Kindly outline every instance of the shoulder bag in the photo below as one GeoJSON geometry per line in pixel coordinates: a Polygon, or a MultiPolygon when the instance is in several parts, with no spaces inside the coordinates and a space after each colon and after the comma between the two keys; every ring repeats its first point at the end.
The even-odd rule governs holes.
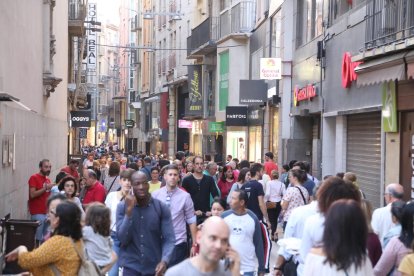
{"type": "Polygon", "coordinates": [[[300,188],[296,186],[295,186],[299,191],[303,200],[305,206],[307,203],[307,202],[300,188]]]}

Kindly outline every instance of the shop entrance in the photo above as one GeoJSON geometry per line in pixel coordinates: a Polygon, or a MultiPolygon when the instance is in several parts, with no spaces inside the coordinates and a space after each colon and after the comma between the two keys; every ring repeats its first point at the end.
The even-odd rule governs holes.
{"type": "Polygon", "coordinates": [[[400,182],[404,188],[404,201],[407,201],[413,198],[413,192],[412,188],[414,184],[414,112],[402,112],[401,115],[401,150],[400,154],[401,158],[400,162],[400,182]]]}

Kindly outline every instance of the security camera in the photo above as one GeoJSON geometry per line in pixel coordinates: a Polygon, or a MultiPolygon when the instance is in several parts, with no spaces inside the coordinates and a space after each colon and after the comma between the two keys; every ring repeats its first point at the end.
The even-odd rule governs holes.
{"type": "Polygon", "coordinates": [[[174,116],[173,112],[170,112],[169,115],[169,117],[173,117],[174,116]]]}

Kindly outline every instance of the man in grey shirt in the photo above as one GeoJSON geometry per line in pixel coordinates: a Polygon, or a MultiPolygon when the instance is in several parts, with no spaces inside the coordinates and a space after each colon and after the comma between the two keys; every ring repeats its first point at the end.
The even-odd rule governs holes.
{"type": "Polygon", "coordinates": [[[230,231],[227,225],[222,218],[215,216],[207,219],[204,223],[201,231],[197,232],[197,243],[199,244],[200,250],[199,255],[186,260],[166,271],[166,276],[180,276],[184,275],[201,276],[209,275],[220,276],[240,276],[240,261],[239,256],[236,251],[229,246],[229,239],[230,231]],[[225,256],[225,262],[220,261],[225,256]]]}

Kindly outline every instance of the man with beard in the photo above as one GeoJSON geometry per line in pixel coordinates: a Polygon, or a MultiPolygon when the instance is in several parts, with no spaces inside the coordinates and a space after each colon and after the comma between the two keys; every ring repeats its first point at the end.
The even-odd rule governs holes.
{"type": "Polygon", "coordinates": [[[28,205],[32,220],[36,220],[40,222],[40,224],[36,231],[36,243],[40,244],[44,236],[47,232],[47,224],[45,223],[47,210],[46,202],[50,194],[50,191],[53,186],[53,184],[48,177],[50,173],[51,169],[51,165],[49,160],[44,159],[39,162],[39,173],[33,174],[30,178],[28,182],[29,186],[29,198],[28,205]]]}

